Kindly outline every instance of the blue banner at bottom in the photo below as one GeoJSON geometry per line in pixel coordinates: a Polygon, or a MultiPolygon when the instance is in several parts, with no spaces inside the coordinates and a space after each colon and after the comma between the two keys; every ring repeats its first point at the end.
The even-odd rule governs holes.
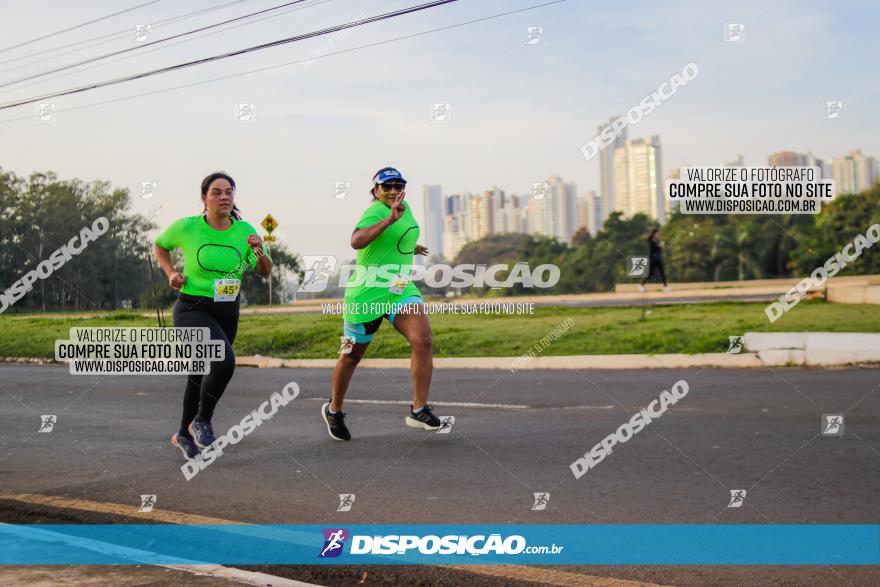
{"type": "Polygon", "coordinates": [[[0,525],[0,564],[32,565],[61,564],[409,564],[671,565],[880,565],[880,525],[446,525],[215,525],[122,524],[118,525],[0,525]]]}

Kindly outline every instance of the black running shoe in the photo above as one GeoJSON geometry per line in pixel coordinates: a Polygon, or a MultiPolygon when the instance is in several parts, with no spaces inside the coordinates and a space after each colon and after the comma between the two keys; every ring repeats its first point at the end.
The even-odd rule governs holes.
{"type": "Polygon", "coordinates": [[[417,413],[412,412],[405,420],[407,426],[414,428],[429,430],[439,430],[443,422],[432,412],[432,406],[428,405],[424,405],[422,409],[417,413]]]}
{"type": "Polygon", "coordinates": [[[214,432],[211,423],[207,421],[194,420],[189,424],[188,429],[193,438],[195,443],[199,448],[203,449],[212,444],[215,440],[214,432]]]}
{"type": "Polygon", "coordinates": [[[196,445],[192,438],[186,437],[182,435],[179,432],[171,437],[171,443],[181,451],[185,459],[189,460],[193,460],[199,455],[200,451],[196,445]]]}
{"type": "Polygon", "coordinates": [[[321,415],[327,426],[328,433],[333,439],[341,441],[347,441],[351,439],[351,435],[345,423],[345,413],[341,411],[331,414],[329,410],[330,402],[325,402],[321,408],[321,415]]]}

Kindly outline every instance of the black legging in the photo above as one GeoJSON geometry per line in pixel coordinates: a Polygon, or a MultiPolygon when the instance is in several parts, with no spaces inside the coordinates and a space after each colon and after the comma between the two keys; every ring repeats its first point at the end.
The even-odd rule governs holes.
{"type": "Polygon", "coordinates": [[[643,285],[654,276],[655,270],[658,272],[665,288],[667,284],[662,258],[653,256],[649,258],[649,274],[641,282],[643,285]]]}
{"type": "Polygon", "coordinates": [[[223,361],[212,361],[209,375],[192,375],[188,377],[184,398],[180,434],[186,436],[190,436],[187,428],[194,418],[204,421],[210,421],[217,403],[233,375],[235,367],[235,359],[232,346],[237,333],[240,303],[238,299],[234,302],[216,302],[210,298],[190,295],[181,293],[174,307],[173,320],[175,327],[210,327],[210,339],[215,340],[223,340],[225,345],[225,357],[223,361]]]}

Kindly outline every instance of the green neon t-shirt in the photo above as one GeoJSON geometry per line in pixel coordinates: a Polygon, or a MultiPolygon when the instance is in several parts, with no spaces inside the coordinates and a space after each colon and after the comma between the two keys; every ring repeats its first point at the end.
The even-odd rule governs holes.
{"type": "MultiPolygon", "coordinates": [[[[364,279],[357,279],[354,272],[349,278],[356,284],[347,287],[345,293],[343,319],[352,323],[364,323],[379,317],[388,312],[388,306],[410,296],[421,296],[420,292],[413,282],[409,281],[404,287],[399,287],[400,293],[393,292],[390,288],[395,285],[393,274],[410,275],[414,251],[420,235],[420,229],[408,204],[404,202],[404,212],[401,217],[387,228],[369,245],[357,251],[356,260],[357,272],[364,272],[364,279]]],[[[377,199],[365,211],[356,226],[358,229],[373,225],[385,219],[391,212],[390,208],[377,199]]]]}
{"type": "MultiPolygon", "coordinates": [[[[244,220],[232,220],[232,224],[227,230],[218,230],[210,226],[203,215],[180,218],[167,228],[156,240],[157,245],[171,252],[179,248],[183,251],[184,265],[182,272],[187,279],[180,291],[189,295],[215,298],[215,280],[240,280],[245,269],[256,267],[257,257],[247,242],[248,236],[258,234],[254,227],[244,220]]],[[[268,253],[264,245],[263,252],[268,253]]]]}

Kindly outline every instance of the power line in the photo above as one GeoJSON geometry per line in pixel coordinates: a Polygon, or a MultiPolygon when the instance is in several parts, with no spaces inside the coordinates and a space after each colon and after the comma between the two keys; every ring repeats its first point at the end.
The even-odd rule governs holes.
{"type": "MultiPolygon", "coordinates": [[[[278,14],[274,14],[262,17],[249,22],[241,23],[221,30],[208,33],[193,38],[181,40],[177,42],[165,46],[155,47],[137,55],[139,57],[149,53],[162,50],[199,39],[218,34],[226,33],[235,29],[255,24],[271,18],[276,18],[285,14],[325,4],[333,0],[313,0],[313,4],[306,5],[299,7],[290,7],[278,14]]],[[[35,85],[44,84],[56,79],[73,75],[129,59],[136,56],[132,55],[127,55],[103,64],[98,64],[75,71],[64,73],[40,80],[24,84],[15,89],[21,89],[35,85]]],[[[15,90],[0,91],[0,94],[14,92],[15,90]]]]}
{"type": "MultiPolygon", "coordinates": [[[[74,107],[64,110],[70,112],[87,109],[131,100],[226,80],[316,60],[400,41],[490,20],[565,2],[569,0],[553,0],[547,2],[458,23],[366,44],[347,49],[325,53],[325,54],[227,75],[132,95],[74,107]]],[[[27,120],[31,120],[33,115],[1,120],[0,124],[27,120]]],[[[0,110],[13,107],[4,105],[0,106],[0,110]]]]}
{"type": "Polygon", "coordinates": [[[153,41],[91,58],[71,64],[66,65],[18,79],[0,84],[0,88],[27,81],[83,65],[139,50],[168,41],[187,36],[224,25],[276,10],[307,1],[305,0],[291,0],[291,1],[262,10],[191,30],[153,41]]]}
{"type": "Polygon", "coordinates": [[[40,96],[0,105],[0,110],[33,103],[52,98],[84,92],[90,90],[153,76],[248,53],[291,43],[328,34],[334,32],[400,16],[424,10],[458,1],[459,0],[435,0],[423,4],[319,30],[233,51],[179,64],[91,84],[40,96]]]}
{"type": "MultiPolygon", "coordinates": [[[[79,51],[99,45],[104,44],[122,36],[127,36],[131,34],[131,26],[127,29],[94,37],[87,39],[47,49],[2,61],[0,61],[0,65],[13,62],[62,50],[94,41],[102,41],[73,51],[79,51]]],[[[233,1],[223,4],[164,19],[151,23],[152,27],[159,27],[163,25],[221,9],[250,0],[233,0],[233,1]]],[[[1,71],[0,73],[5,73],[22,67],[26,67],[55,57],[35,61],[1,71]]]]}
{"type": "MultiPolygon", "coordinates": [[[[569,0],[553,0],[547,2],[458,23],[362,45],[347,49],[330,52],[325,54],[227,75],[132,95],[74,107],[64,110],[70,112],[88,109],[127,101],[217,82],[307,62],[396,42],[401,40],[405,40],[507,16],[565,2],[569,0]]],[[[0,124],[34,119],[32,115],[0,120],[0,124]]],[[[7,108],[7,106],[0,106],[0,110],[7,108]]]]}
{"type": "Polygon", "coordinates": [[[114,13],[98,18],[61,30],[27,41],[1,49],[0,53],[15,49],[24,46],[74,30],[129,12],[133,11],[138,9],[162,1],[160,0],[152,0],[142,4],[114,13]]]}

